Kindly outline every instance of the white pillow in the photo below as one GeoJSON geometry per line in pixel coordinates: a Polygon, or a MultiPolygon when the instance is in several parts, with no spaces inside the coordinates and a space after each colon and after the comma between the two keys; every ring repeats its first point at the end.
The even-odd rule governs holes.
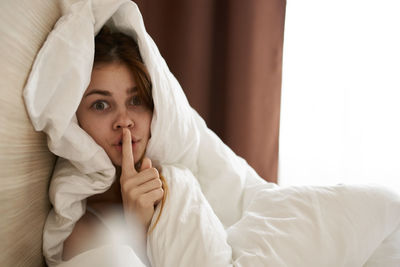
{"type": "Polygon", "coordinates": [[[2,0],[0,6],[0,88],[0,191],[0,236],[1,241],[0,266],[39,266],[44,265],[42,253],[42,231],[45,220],[50,207],[48,199],[48,184],[54,164],[55,156],[48,151],[45,134],[35,132],[27,115],[22,96],[22,91],[36,55],[60,15],[60,11],[56,1],[48,1],[36,0],[26,1],[2,0]]]}

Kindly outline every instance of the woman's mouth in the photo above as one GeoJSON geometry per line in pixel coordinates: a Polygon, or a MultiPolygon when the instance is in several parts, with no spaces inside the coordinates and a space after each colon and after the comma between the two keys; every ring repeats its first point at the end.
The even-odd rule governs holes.
{"type": "MultiPolygon", "coordinates": [[[[122,148],[123,146],[122,139],[119,143],[114,145],[117,150],[117,151],[121,153],[122,152],[122,148]]],[[[131,143],[132,147],[132,151],[134,151],[137,145],[137,143],[141,140],[135,141],[132,140],[131,143]]]]}

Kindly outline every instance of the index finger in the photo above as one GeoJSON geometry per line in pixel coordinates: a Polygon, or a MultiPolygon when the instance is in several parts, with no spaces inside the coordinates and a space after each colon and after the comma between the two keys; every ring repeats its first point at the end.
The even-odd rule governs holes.
{"type": "Polygon", "coordinates": [[[122,155],[122,166],[121,166],[123,174],[135,174],[137,173],[134,166],[134,158],[132,150],[132,145],[131,134],[129,130],[125,128],[123,130],[122,155]]]}

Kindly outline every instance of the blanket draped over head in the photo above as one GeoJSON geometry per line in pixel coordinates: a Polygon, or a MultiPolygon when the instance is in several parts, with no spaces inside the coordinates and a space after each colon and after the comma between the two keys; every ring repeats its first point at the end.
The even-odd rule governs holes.
{"type": "MultiPolygon", "coordinates": [[[[24,91],[25,105],[35,129],[47,133],[49,150],[59,156],[51,182],[49,194],[53,207],[47,218],[43,235],[43,252],[49,267],[55,266],[61,263],[65,266],[83,266],[88,263],[98,266],[141,266],[134,250],[121,247],[100,247],[79,255],[67,262],[62,261],[63,242],[71,233],[75,224],[86,211],[86,197],[106,191],[116,179],[114,167],[103,149],[78,125],[75,113],[82,97],[90,81],[94,55],[94,37],[105,24],[134,38],[137,42],[144,62],[148,69],[153,87],[154,111],[151,126],[151,136],[146,153],[156,167],[160,168],[169,186],[169,193],[159,222],[152,233],[147,236],[147,255],[152,266],[308,266],[400,266],[400,200],[399,195],[384,188],[364,185],[355,186],[343,185],[319,187],[290,187],[282,188],[261,179],[246,161],[234,154],[206,125],[202,119],[190,106],[179,84],[168,68],[151,38],[146,32],[140,12],[131,0],[76,0],[64,2],[63,14],[48,37],[36,58],[24,91]]],[[[158,205],[152,224],[160,210],[158,205]]]]}

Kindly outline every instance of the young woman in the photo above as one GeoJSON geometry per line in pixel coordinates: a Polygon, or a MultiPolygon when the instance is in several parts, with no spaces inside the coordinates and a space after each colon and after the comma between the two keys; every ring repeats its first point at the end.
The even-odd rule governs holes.
{"type": "Polygon", "coordinates": [[[63,254],[63,260],[67,260],[83,252],[112,242],[105,233],[111,232],[106,219],[118,209],[123,216],[127,229],[140,227],[144,234],[153,229],[149,229],[156,205],[163,204],[167,194],[167,188],[165,180],[153,166],[151,160],[145,156],[146,147],[151,135],[150,128],[153,110],[152,89],[150,78],[141,58],[138,46],[132,38],[119,32],[112,32],[105,26],[95,38],[95,52],[94,63],[89,86],[84,94],[76,114],[79,124],[105,151],[111,160],[117,171],[117,179],[110,189],[103,194],[95,195],[87,199],[87,211],[75,225],[73,231],[64,243],[63,254]]]}

